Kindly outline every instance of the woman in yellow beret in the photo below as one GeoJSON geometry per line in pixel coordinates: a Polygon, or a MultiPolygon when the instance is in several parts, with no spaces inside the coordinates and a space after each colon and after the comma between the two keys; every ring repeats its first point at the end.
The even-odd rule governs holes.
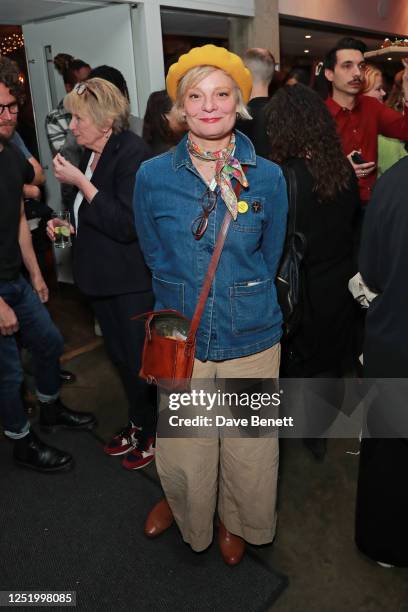
{"type": "MultiPolygon", "coordinates": [[[[287,209],[286,186],[280,169],[274,163],[256,156],[251,140],[233,128],[237,117],[250,118],[245,106],[251,91],[251,76],[239,57],[223,48],[207,45],[184,54],[170,69],[167,78],[167,90],[188,132],[175,149],[142,164],[137,176],[134,203],[136,227],[146,261],[152,272],[155,309],[174,309],[182,312],[191,320],[225,214],[228,209],[232,220],[198,332],[193,375],[195,381],[246,378],[277,378],[279,368],[282,315],[277,301],[274,281],[285,238],[287,209]],[[234,190],[238,182],[242,189],[238,199],[234,190]]],[[[154,507],[146,521],[145,534],[151,537],[159,536],[175,520],[184,540],[197,552],[205,549],[212,543],[214,512],[218,504],[219,542],[223,559],[230,565],[240,562],[246,543],[263,544],[273,541],[276,521],[275,511],[278,462],[278,441],[272,437],[227,438],[215,427],[201,437],[157,437],[156,462],[165,498],[154,507]]],[[[248,406],[246,416],[252,412],[248,406]]]]}

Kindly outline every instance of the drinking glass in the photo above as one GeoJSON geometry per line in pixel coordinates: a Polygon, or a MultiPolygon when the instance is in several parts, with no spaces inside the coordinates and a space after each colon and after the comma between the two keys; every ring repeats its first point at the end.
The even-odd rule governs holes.
{"type": "Polygon", "coordinates": [[[64,212],[55,213],[54,217],[54,231],[55,239],[54,244],[55,248],[66,248],[72,245],[71,237],[70,224],[70,215],[69,211],[62,211],[64,212]]]}

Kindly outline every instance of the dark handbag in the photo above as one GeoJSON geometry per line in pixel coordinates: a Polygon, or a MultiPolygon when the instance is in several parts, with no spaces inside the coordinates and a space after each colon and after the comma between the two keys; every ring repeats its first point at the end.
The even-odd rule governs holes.
{"type": "Polygon", "coordinates": [[[302,314],[302,305],[303,283],[302,264],[306,250],[306,239],[304,235],[296,230],[297,182],[296,175],[293,169],[289,167],[285,167],[284,172],[287,184],[288,196],[288,225],[285,243],[282,257],[280,262],[276,280],[277,296],[283,315],[283,330],[284,338],[287,338],[295,332],[301,320],[302,314]]]}
{"type": "MultiPolygon", "coordinates": [[[[145,319],[145,339],[142,357],[142,364],[139,375],[149,383],[153,383],[169,391],[188,390],[193,369],[196,344],[196,335],[222,251],[232,217],[228,209],[227,210],[223,222],[198,300],[191,323],[184,315],[175,310],[169,310],[153,311],[134,317],[134,319],[145,319]]],[[[238,198],[242,185],[237,181],[235,188],[235,193],[238,198]]]]}

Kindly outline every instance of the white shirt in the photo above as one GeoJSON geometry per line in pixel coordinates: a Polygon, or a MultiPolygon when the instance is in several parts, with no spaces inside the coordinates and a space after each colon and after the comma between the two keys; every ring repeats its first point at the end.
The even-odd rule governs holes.
{"type": "MultiPolygon", "coordinates": [[[[79,209],[84,197],[82,191],[78,190],[75,201],[73,206],[74,216],[75,221],[76,233],[78,233],[79,221],[78,217],[78,213],[79,209]]],[[[96,152],[92,152],[85,172],[85,177],[89,180],[91,179],[93,172],[91,168],[92,163],[94,159],[95,153],[96,152]]]]}

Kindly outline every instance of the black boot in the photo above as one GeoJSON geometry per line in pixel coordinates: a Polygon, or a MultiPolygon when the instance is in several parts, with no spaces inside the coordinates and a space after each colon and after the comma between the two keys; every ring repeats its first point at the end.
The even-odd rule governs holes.
{"type": "Polygon", "coordinates": [[[39,402],[40,410],[40,417],[39,421],[41,429],[45,431],[52,431],[56,429],[61,428],[76,430],[91,430],[96,424],[96,418],[92,413],[75,411],[68,408],[61,402],[60,397],[58,399],[50,403],[39,402]]]}
{"type": "Polygon", "coordinates": [[[64,471],[71,469],[73,465],[73,460],[71,455],[46,444],[39,439],[32,430],[26,436],[20,439],[14,440],[14,460],[18,465],[46,473],[64,471]]]}
{"type": "Polygon", "coordinates": [[[77,379],[76,375],[72,372],[68,370],[62,369],[60,369],[60,378],[62,383],[65,384],[71,384],[75,383],[77,379]]]}

